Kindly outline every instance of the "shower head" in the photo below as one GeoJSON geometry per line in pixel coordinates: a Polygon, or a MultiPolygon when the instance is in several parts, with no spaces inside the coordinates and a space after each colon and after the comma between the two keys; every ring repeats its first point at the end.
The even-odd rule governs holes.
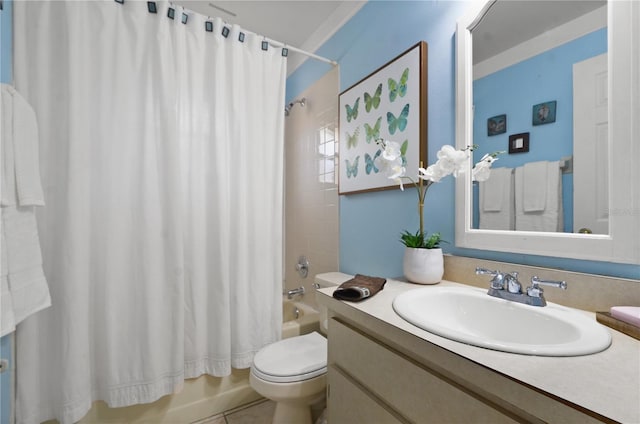
{"type": "Polygon", "coordinates": [[[297,99],[285,106],[285,116],[289,116],[291,110],[296,103],[300,104],[302,108],[303,107],[306,105],[306,98],[301,98],[303,99],[297,99]]]}

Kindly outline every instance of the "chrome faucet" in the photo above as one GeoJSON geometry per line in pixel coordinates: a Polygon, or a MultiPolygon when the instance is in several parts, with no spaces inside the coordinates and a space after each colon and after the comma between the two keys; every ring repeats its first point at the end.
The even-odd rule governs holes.
{"type": "Polygon", "coordinates": [[[531,280],[531,286],[527,287],[526,292],[527,296],[539,299],[540,306],[546,306],[546,301],[543,296],[543,290],[539,285],[544,285],[559,288],[563,290],[567,290],[567,283],[564,281],[542,280],[537,276],[533,276],[531,280]]]}
{"type": "Polygon", "coordinates": [[[288,299],[292,299],[295,295],[301,295],[305,293],[305,290],[303,286],[302,286],[295,289],[287,290],[285,290],[283,294],[286,294],[288,299]]]}
{"type": "Polygon", "coordinates": [[[525,292],[522,292],[522,286],[518,279],[518,272],[503,273],[498,270],[494,271],[483,268],[477,267],[476,274],[487,274],[492,276],[490,287],[487,294],[494,297],[534,306],[546,306],[546,301],[543,296],[543,290],[539,285],[546,285],[566,290],[567,286],[566,282],[562,281],[541,280],[536,276],[532,277],[530,286],[526,288],[525,292]]]}

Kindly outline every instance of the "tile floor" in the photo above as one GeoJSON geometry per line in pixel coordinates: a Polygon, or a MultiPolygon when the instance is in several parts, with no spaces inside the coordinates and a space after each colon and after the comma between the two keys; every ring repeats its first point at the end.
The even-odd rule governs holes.
{"type": "MultiPolygon", "coordinates": [[[[198,421],[191,424],[272,424],[272,419],[275,409],[275,402],[263,399],[226,412],[221,414],[198,421]]],[[[326,405],[324,401],[312,406],[312,420],[320,422],[325,422],[320,418],[326,405]]]]}
{"type": "Polygon", "coordinates": [[[251,404],[211,417],[198,421],[192,424],[271,424],[271,420],[275,409],[275,402],[267,400],[261,400],[251,404]]]}

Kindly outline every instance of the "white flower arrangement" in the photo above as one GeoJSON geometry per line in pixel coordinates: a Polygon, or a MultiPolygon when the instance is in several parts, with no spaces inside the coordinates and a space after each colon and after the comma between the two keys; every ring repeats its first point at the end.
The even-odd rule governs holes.
{"type": "MultiPolygon", "coordinates": [[[[406,247],[423,248],[438,248],[441,240],[440,234],[436,233],[427,239],[424,232],[423,215],[424,201],[427,189],[431,184],[439,182],[448,175],[452,175],[456,178],[464,172],[464,167],[469,157],[469,152],[474,150],[472,146],[462,149],[456,149],[449,145],[443,146],[437,153],[437,162],[425,168],[419,167],[417,181],[406,175],[405,159],[402,154],[399,143],[387,140],[379,139],[375,142],[382,147],[382,153],[376,160],[376,166],[382,171],[386,172],[388,178],[393,180],[400,185],[401,190],[404,190],[403,180],[408,180],[416,189],[418,193],[419,204],[420,230],[415,234],[405,231],[400,238],[402,242],[406,247]]],[[[492,164],[498,159],[497,155],[503,152],[496,152],[486,155],[473,167],[472,174],[473,181],[485,181],[489,178],[492,164]]]]}

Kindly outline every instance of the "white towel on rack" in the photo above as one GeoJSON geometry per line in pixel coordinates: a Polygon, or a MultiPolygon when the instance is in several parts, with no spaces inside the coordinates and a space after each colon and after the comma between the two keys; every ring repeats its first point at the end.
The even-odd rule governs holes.
{"type": "Polygon", "coordinates": [[[482,209],[487,212],[498,212],[502,210],[505,196],[503,191],[513,188],[511,183],[512,175],[512,168],[492,168],[489,179],[480,183],[482,202],[482,209]]]}
{"type": "Polygon", "coordinates": [[[546,162],[546,188],[545,207],[543,211],[527,212],[524,209],[524,198],[525,186],[524,167],[517,167],[515,173],[515,229],[521,231],[539,231],[554,232],[563,231],[562,182],[560,164],[557,160],[552,162],[546,162]]]}
{"type": "Polygon", "coordinates": [[[499,167],[491,170],[490,178],[479,185],[479,229],[505,230],[515,230],[515,224],[514,177],[512,168],[499,167]]]}
{"type": "Polygon", "coordinates": [[[9,289],[8,280],[7,276],[3,275],[0,279],[0,337],[4,336],[14,331],[15,331],[15,318],[13,310],[13,303],[11,293],[9,289]]]}
{"type": "Polygon", "coordinates": [[[2,264],[1,279],[3,295],[1,317],[2,323],[1,336],[14,330],[16,325],[31,315],[51,305],[49,290],[42,266],[42,259],[35,215],[34,207],[20,207],[8,206],[2,208],[2,230],[1,234],[2,264]]]}
{"type": "Polygon", "coordinates": [[[533,212],[544,211],[546,207],[547,193],[548,162],[544,161],[526,163],[523,167],[523,210],[526,212],[533,212]]]}
{"type": "Polygon", "coordinates": [[[0,294],[2,298],[0,302],[0,337],[15,330],[15,326],[31,315],[51,305],[49,290],[42,266],[42,260],[34,207],[44,205],[44,198],[40,179],[38,151],[39,146],[37,122],[34,111],[26,101],[13,87],[2,84],[0,91],[1,122],[0,201],[1,237],[0,250],[0,294]]]}
{"type": "Polygon", "coordinates": [[[2,134],[1,147],[2,151],[1,172],[2,180],[0,202],[2,206],[44,206],[44,199],[39,168],[39,155],[38,128],[35,112],[24,98],[11,85],[1,84],[2,134]]]}

